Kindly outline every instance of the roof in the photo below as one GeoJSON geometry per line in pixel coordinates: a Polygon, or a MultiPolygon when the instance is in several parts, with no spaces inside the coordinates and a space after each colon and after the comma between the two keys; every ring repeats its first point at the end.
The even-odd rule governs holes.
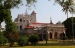
{"type": "Polygon", "coordinates": [[[36,14],[34,10],[31,14],[36,14]]]}
{"type": "Polygon", "coordinates": [[[47,23],[32,23],[29,25],[35,27],[33,28],[37,27],[41,27],[45,25],[45,24],[49,24],[47,23]]]}
{"type": "Polygon", "coordinates": [[[48,23],[30,23],[33,24],[50,24],[48,23]]]}
{"type": "Polygon", "coordinates": [[[33,26],[29,26],[26,28],[35,28],[33,26]]]}

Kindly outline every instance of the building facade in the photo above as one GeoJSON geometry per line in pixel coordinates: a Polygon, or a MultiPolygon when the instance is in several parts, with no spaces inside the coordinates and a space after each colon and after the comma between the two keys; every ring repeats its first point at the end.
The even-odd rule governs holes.
{"type": "Polygon", "coordinates": [[[47,36],[48,40],[53,39],[59,39],[60,38],[60,34],[65,33],[65,30],[64,25],[60,24],[56,24],[44,23],[32,23],[31,25],[26,28],[28,28],[27,31],[28,36],[29,35],[35,33],[33,34],[38,34],[42,40],[43,39],[44,39],[45,36],[47,36]]]}
{"type": "Polygon", "coordinates": [[[36,20],[36,13],[34,11],[29,15],[26,10],[25,14],[19,14],[17,18],[16,17],[15,22],[17,25],[18,30],[21,31],[25,30],[26,27],[26,29],[25,33],[28,37],[30,34],[38,34],[40,38],[41,39],[39,40],[44,39],[45,35],[46,36],[48,40],[53,39],[59,39],[60,38],[60,34],[65,33],[65,29],[63,24],[59,23],[55,24],[53,24],[52,19],[50,19],[50,23],[37,23],[36,20]]]}
{"type": "Polygon", "coordinates": [[[36,22],[36,13],[34,11],[30,14],[28,14],[27,9],[25,13],[26,14],[18,14],[18,16],[14,21],[17,25],[18,30],[21,31],[27,27],[27,25],[28,27],[30,23],[35,22],[36,22]]]}

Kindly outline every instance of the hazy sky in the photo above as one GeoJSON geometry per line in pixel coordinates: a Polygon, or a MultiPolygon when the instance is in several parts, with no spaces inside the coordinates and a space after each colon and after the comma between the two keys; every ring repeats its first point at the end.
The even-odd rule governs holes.
{"type": "MultiPolygon", "coordinates": [[[[36,14],[37,22],[41,22],[48,23],[50,22],[50,16],[52,19],[53,23],[57,23],[59,21],[64,22],[62,21],[66,20],[67,16],[66,17],[65,12],[62,11],[62,6],[61,8],[58,4],[54,5],[52,4],[54,4],[54,0],[49,1],[47,0],[37,0],[37,2],[35,6],[37,7],[31,7],[31,10],[28,10],[29,15],[33,10],[38,14],[36,14]]],[[[18,10],[18,8],[11,9],[13,10],[11,10],[12,16],[13,21],[18,15],[19,14],[25,14],[26,8],[28,8],[24,5],[22,6],[20,6],[18,10]]],[[[4,23],[2,23],[2,27],[4,27],[4,23]]],[[[71,14],[69,14],[69,17],[71,17],[71,14]]],[[[23,0],[23,4],[24,3],[26,2],[23,0]]]]}

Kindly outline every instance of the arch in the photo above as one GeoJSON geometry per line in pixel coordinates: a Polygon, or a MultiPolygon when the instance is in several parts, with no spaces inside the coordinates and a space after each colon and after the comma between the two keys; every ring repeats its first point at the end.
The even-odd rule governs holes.
{"type": "Polygon", "coordinates": [[[50,39],[52,39],[52,33],[50,31],[50,39]]]}
{"type": "Polygon", "coordinates": [[[54,34],[54,39],[58,39],[57,38],[58,33],[56,31],[54,34]]]}
{"type": "Polygon", "coordinates": [[[48,39],[48,34],[46,30],[44,30],[43,33],[43,39],[48,39]]]}
{"type": "Polygon", "coordinates": [[[20,30],[22,30],[22,25],[20,25],[20,30]]]}
{"type": "Polygon", "coordinates": [[[43,30],[43,34],[47,34],[47,31],[45,30],[43,30]]]}

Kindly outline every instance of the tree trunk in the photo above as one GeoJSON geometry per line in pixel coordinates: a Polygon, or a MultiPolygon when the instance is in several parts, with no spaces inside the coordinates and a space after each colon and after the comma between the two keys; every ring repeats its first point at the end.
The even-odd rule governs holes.
{"type": "Polygon", "coordinates": [[[0,32],[1,30],[1,21],[0,23],[0,32]]]}
{"type": "Polygon", "coordinates": [[[68,18],[68,10],[67,12],[67,20],[68,18]]]}
{"type": "MultiPolygon", "coordinates": [[[[66,23],[68,23],[67,28],[69,35],[69,39],[70,37],[69,26],[69,22],[66,23]]],[[[68,19],[68,10],[67,12],[67,21],[68,19]]]]}
{"type": "Polygon", "coordinates": [[[74,41],[74,34],[73,23],[73,12],[72,15],[72,27],[73,39],[74,41]]]}

